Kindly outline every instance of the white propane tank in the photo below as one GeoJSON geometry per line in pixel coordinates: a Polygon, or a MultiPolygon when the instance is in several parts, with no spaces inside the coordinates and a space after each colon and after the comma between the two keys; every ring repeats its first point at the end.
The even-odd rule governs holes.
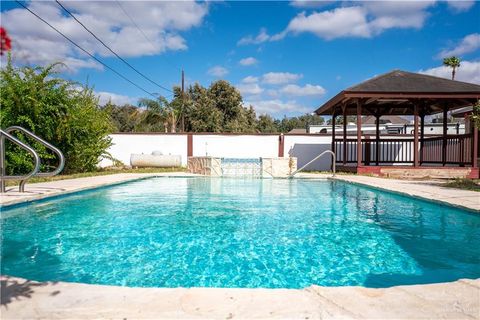
{"type": "Polygon", "coordinates": [[[158,151],[154,151],[151,155],[147,154],[131,154],[130,161],[130,165],[133,167],[181,167],[181,155],[164,155],[158,151]]]}

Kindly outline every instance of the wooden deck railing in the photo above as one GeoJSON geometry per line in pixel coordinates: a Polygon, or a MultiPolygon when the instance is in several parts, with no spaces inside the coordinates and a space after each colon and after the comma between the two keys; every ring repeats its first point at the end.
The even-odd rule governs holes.
{"type": "MultiPolygon", "coordinates": [[[[462,166],[472,164],[472,143],[473,139],[471,134],[464,134],[462,135],[448,135],[445,137],[426,137],[419,141],[419,160],[420,164],[453,164],[462,166]]],[[[365,165],[375,165],[399,163],[410,164],[414,164],[414,140],[413,136],[393,137],[389,136],[380,138],[377,145],[375,138],[370,138],[366,137],[362,138],[362,163],[365,165]]],[[[347,138],[344,146],[343,138],[336,138],[334,142],[337,163],[357,163],[357,139],[353,138],[347,138]]]]}

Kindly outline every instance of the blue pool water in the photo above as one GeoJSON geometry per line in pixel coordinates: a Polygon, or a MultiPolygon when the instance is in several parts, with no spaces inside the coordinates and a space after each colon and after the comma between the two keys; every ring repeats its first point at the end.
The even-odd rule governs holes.
{"type": "Polygon", "coordinates": [[[480,215],[423,201],[335,181],[184,178],[152,178],[101,189],[93,190],[1,211],[2,249],[1,273],[37,280],[54,280],[100,284],[147,287],[229,287],[300,288],[314,284],[328,286],[360,285],[370,287],[384,287],[392,285],[452,281],[461,278],[480,278],[480,215]]]}

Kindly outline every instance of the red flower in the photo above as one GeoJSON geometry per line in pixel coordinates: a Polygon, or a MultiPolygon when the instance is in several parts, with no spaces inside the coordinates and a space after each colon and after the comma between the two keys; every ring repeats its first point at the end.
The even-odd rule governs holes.
{"type": "Polygon", "coordinates": [[[7,31],[2,27],[0,27],[0,55],[3,55],[5,51],[7,51],[11,50],[11,40],[7,33],[7,31]]]}

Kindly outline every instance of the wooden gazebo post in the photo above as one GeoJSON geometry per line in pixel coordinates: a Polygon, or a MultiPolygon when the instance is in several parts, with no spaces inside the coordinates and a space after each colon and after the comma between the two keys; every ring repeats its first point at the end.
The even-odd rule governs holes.
{"type": "Polygon", "coordinates": [[[448,131],[447,124],[447,116],[448,108],[449,107],[445,106],[443,108],[443,130],[442,149],[442,165],[444,166],[446,165],[447,145],[447,129],[448,131]]]}
{"type": "Polygon", "coordinates": [[[347,117],[346,106],[344,103],[342,107],[343,109],[343,148],[342,153],[343,161],[343,165],[346,165],[347,161],[347,117]]]}
{"type": "Polygon", "coordinates": [[[472,150],[472,166],[473,168],[477,168],[478,166],[477,160],[478,152],[478,133],[479,129],[475,127],[473,120],[471,120],[472,135],[472,141],[473,145],[472,150]]]}
{"type": "Polygon", "coordinates": [[[379,127],[380,123],[380,115],[378,109],[375,115],[376,122],[376,126],[375,148],[376,162],[376,166],[380,165],[379,164],[379,153],[380,147],[379,143],[380,137],[380,131],[379,127]]]}
{"type": "MultiPolygon", "coordinates": [[[[332,115],[332,119],[331,124],[332,122],[332,139],[331,148],[332,152],[336,154],[335,141],[336,132],[335,131],[336,121],[336,117],[335,110],[332,115]]],[[[333,164],[332,165],[333,167],[333,164]]]]}
{"type": "Polygon", "coordinates": [[[421,113],[420,114],[420,153],[419,164],[421,167],[423,160],[423,153],[424,143],[424,139],[425,127],[424,129],[425,123],[425,111],[423,106],[421,113]]]}
{"type": "Polygon", "coordinates": [[[418,167],[419,161],[419,144],[418,125],[418,117],[419,113],[418,108],[418,103],[415,103],[414,106],[414,166],[415,168],[418,167]]]}
{"type": "Polygon", "coordinates": [[[362,137],[361,126],[362,122],[361,117],[362,111],[362,107],[360,99],[358,99],[357,102],[357,168],[361,166],[362,164],[362,146],[361,135],[362,137]]]}

